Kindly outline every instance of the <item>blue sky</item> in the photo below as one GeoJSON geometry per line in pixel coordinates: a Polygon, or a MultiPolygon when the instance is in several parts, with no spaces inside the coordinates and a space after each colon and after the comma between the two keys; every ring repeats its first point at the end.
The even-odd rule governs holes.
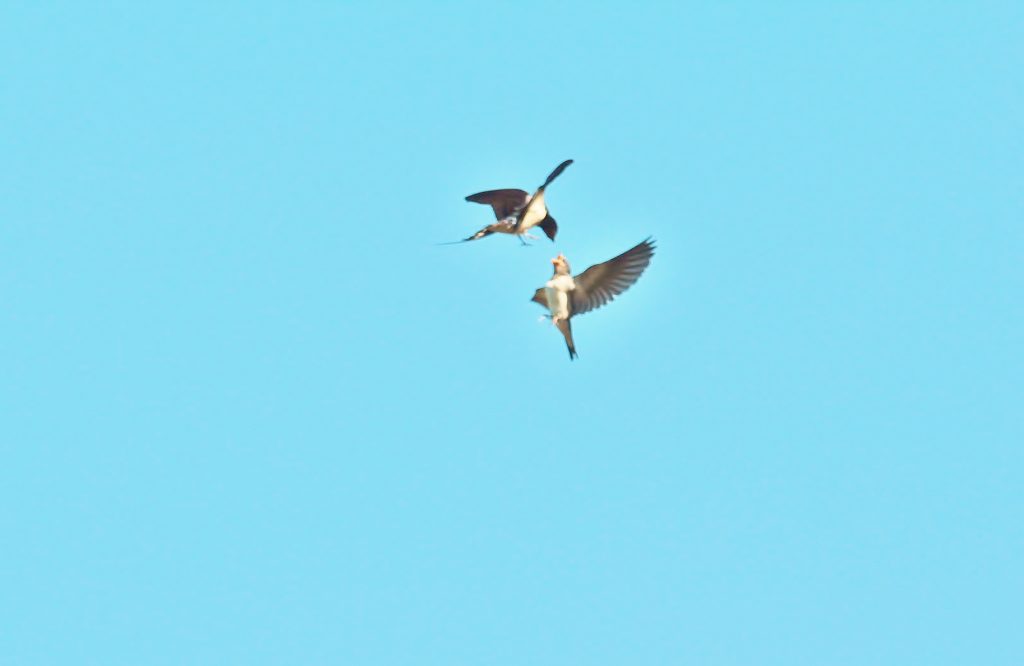
{"type": "Polygon", "coordinates": [[[1024,586],[1022,368],[1024,12],[1018,3],[571,3],[448,3],[143,3],[9,3],[0,10],[0,354],[0,655],[10,664],[1021,664],[1024,586]],[[638,285],[608,307],[575,320],[577,362],[528,298],[550,276],[549,258],[563,251],[578,270],[611,257],[652,234],[660,249],[638,285]],[[487,223],[489,211],[462,198],[481,189],[536,186],[564,158],[577,160],[548,191],[561,235],[525,248],[508,236],[441,248],[487,223]]]}

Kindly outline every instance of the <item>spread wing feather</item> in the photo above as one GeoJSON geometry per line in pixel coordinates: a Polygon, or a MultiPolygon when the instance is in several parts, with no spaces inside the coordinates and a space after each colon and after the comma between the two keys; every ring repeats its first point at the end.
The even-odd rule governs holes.
{"type": "Polygon", "coordinates": [[[526,204],[530,198],[527,192],[519,189],[499,189],[472,194],[466,197],[467,201],[483,204],[490,205],[495,213],[496,219],[500,220],[517,214],[526,204]]]}
{"type": "Polygon", "coordinates": [[[616,257],[605,262],[592,266],[574,278],[576,288],[569,293],[572,316],[580,315],[603,306],[625,291],[635,283],[649,264],[654,252],[655,246],[653,240],[649,238],[616,257]]]}

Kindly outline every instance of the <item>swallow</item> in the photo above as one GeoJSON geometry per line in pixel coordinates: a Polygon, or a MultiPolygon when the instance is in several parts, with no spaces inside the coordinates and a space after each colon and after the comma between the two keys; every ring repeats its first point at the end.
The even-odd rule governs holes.
{"type": "Polygon", "coordinates": [[[544,197],[546,188],[574,161],[570,159],[557,166],[532,196],[520,189],[503,189],[481,192],[465,197],[468,201],[492,206],[497,221],[483,228],[471,236],[456,242],[477,240],[495,233],[515,234],[525,244],[524,237],[534,240],[537,238],[527,233],[532,227],[539,226],[548,238],[554,241],[557,231],[557,221],[549,214],[544,197]]]}
{"type": "Polygon", "coordinates": [[[577,276],[572,276],[569,263],[562,254],[552,259],[554,274],[544,287],[537,289],[531,300],[548,309],[551,321],[564,336],[571,360],[577,357],[571,329],[571,318],[598,308],[610,302],[634,284],[650,263],[655,247],[653,239],[649,238],[634,247],[607,261],[592,266],[577,276]]]}

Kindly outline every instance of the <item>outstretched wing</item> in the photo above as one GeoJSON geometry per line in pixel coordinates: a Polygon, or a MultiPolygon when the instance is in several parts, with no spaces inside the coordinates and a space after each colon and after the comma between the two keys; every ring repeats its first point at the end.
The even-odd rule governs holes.
{"type": "Polygon", "coordinates": [[[494,211],[496,219],[500,220],[517,214],[526,204],[529,199],[528,193],[518,189],[500,189],[473,194],[466,197],[467,201],[483,204],[490,205],[494,211]]]}
{"type": "Polygon", "coordinates": [[[534,295],[531,300],[537,303],[546,309],[548,309],[548,304],[545,292],[545,288],[537,288],[534,295]]]}
{"type": "Polygon", "coordinates": [[[540,187],[539,189],[542,190],[552,183],[567,167],[573,163],[573,159],[569,159],[564,161],[555,168],[540,187]]]}
{"type": "Polygon", "coordinates": [[[580,315],[607,304],[634,284],[649,264],[655,248],[653,240],[649,238],[636,246],[616,257],[605,262],[592,266],[574,278],[576,288],[569,293],[572,316],[580,315]]]}

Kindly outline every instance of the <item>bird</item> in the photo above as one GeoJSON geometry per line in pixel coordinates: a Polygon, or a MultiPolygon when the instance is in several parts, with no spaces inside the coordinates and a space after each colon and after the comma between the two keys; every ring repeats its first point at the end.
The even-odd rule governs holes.
{"type": "Polygon", "coordinates": [[[625,252],[607,261],[592,266],[574,277],[567,259],[561,254],[551,260],[554,267],[554,274],[544,287],[537,289],[531,300],[548,309],[550,319],[563,335],[569,352],[570,360],[577,358],[571,327],[572,317],[600,308],[631,287],[649,265],[655,249],[655,240],[648,238],[625,252]]]}
{"type": "Polygon", "coordinates": [[[527,232],[532,228],[538,225],[550,240],[554,241],[558,229],[556,221],[549,213],[545,203],[545,189],[574,161],[570,159],[564,161],[556,167],[532,196],[520,189],[500,189],[481,192],[467,196],[466,200],[471,202],[490,205],[494,212],[497,221],[483,228],[467,238],[454,242],[458,243],[477,240],[495,233],[500,233],[516,235],[525,246],[524,237],[533,240],[538,239],[527,232]]]}

